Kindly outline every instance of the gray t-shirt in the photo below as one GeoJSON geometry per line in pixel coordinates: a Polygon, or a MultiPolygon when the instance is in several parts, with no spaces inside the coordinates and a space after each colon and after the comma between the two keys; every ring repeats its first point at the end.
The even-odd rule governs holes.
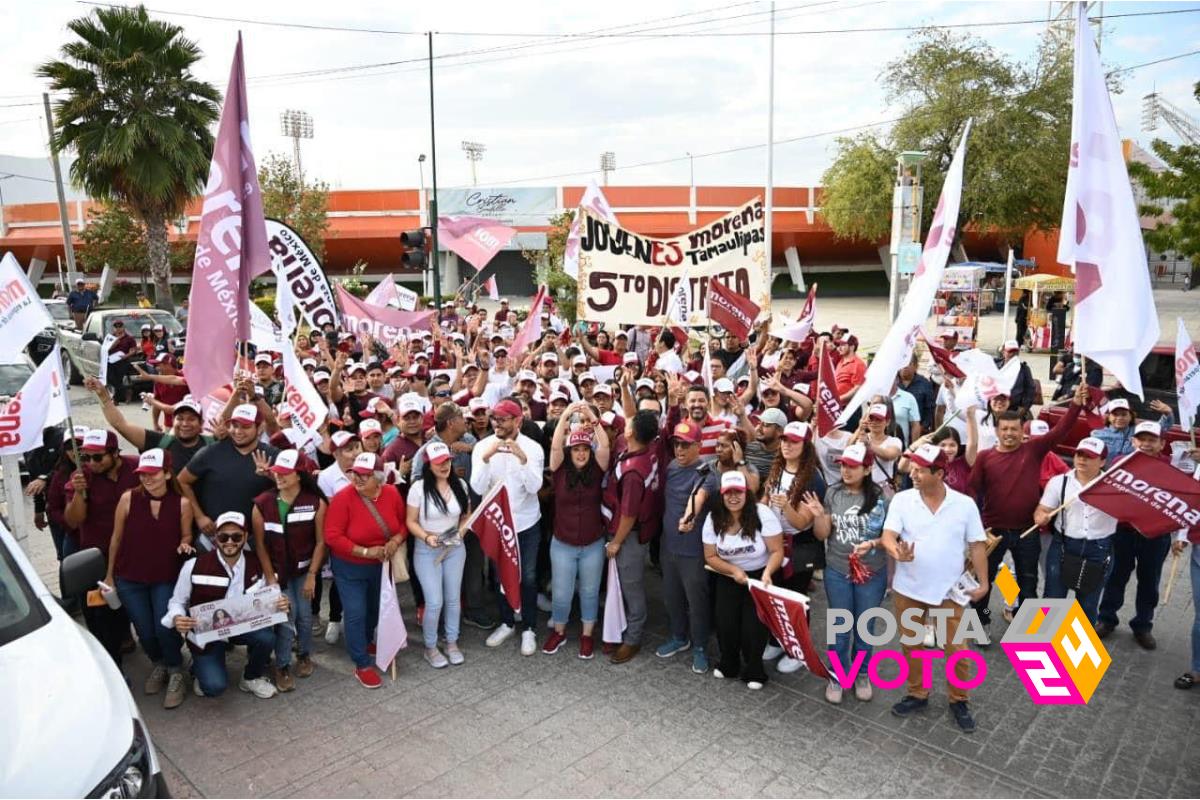
{"type": "Polygon", "coordinates": [[[698,513],[691,530],[680,534],[678,526],[693,490],[705,482],[700,476],[699,468],[705,463],[700,459],[685,467],[673,459],[668,463],[664,494],[664,504],[661,546],[674,555],[693,557],[702,557],[703,553],[701,538],[701,531],[707,514],[702,510],[698,513]]]}
{"type": "MultiPolygon", "coordinates": [[[[881,538],[888,502],[881,495],[869,513],[864,515],[859,514],[864,494],[851,492],[840,483],[833,486],[827,491],[824,504],[832,519],[832,530],[826,545],[826,565],[845,575],[849,574],[849,557],[857,543],[881,538]]],[[[886,568],[886,552],[878,546],[862,558],[863,564],[877,574],[886,568]]]]}
{"type": "Polygon", "coordinates": [[[777,446],[774,451],[768,450],[760,441],[756,440],[747,444],[744,452],[745,460],[757,471],[759,475],[764,477],[768,474],[773,463],[781,448],[777,446]]]}

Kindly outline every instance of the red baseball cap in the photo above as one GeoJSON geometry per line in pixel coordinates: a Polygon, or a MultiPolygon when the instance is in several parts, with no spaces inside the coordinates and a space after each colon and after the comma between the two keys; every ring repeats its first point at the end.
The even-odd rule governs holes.
{"type": "Polygon", "coordinates": [[[701,435],[700,430],[697,426],[687,422],[680,422],[673,429],[671,438],[677,440],[681,440],[689,444],[699,443],[701,440],[701,435]]]}
{"type": "Polygon", "coordinates": [[[523,411],[520,405],[513,400],[507,399],[501,401],[493,408],[492,413],[493,418],[519,418],[523,415],[523,411]]]}

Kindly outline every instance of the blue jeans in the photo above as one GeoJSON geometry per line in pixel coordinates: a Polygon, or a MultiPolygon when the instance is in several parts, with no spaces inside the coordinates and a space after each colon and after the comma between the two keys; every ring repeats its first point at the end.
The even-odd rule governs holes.
{"type": "Polygon", "coordinates": [[[193,650],[192,673],[199,682],[201,690],[205,696],[214,697],[221,695],[228,686],[228,677],[225,660],[228,645],[239,645],[248,647],[248,660],[242,676],[247,680],[263,677],[266,673],[275,639],[272,628],[265,628],[256,631],[232,637],[226,641],[215,642],[207,646],[202,653],[197,653],[193,650]]]}
{"type": "MultiPolygon", "coordinates": [[[[1063,581],[1061,571],[1061,561],[1064,541],[1067,553],[1083,557],[1090,561],[1102,562],[1112,551],[1113,536],[1095,540],[1088,540],[1072,538],[1061,538],[1055,534],[1051,539],[1046,558],[1046,578],[1044,594],[1045,598],[1065,598],[1067,594],[1067,587],[1063,581]]],[[[1090,623],[1095,624],[1097,620],[1099,602],[1104,590],[1104,581],[1101,586],[1088,595],[1080,597],[1077,593],[1075,598],[1090,623]]],[[[1110,561],[1105,573],[1105,582],[1111,573],[1114,564],[1110,561]]]]}
{"type": "MultiPolygon", "coordinates": [[[[1191,670],[1194,675],[1200,676],[1200,564],[1198,564],[1194,552],[1191,558],[1191,580],[1193,599],[1194,618],[1191,635],[1192,655],[1192,663],[1191,670]]],[[[1200,544],[1192,544],[1193,548],[1200,547],[1200,544]]]]}
{"type": "MultiPolygon", "coordinates": [[[[541,536],[540,520],[530,527],[517,533],[521,565],[521,629],[526,630],[536,630],[538,588],[536,578],[537,555],[541,536]]],[[[501,620],[505,625],[515,626],[515,615],[507,600],[499,590],[499,581],[497,587],[497,598],[501,620]]]]}
{"type": "MultiPolygon", "coordinates": [[[[849,611],[855,620],[853,633],[836,633],[834,648],[844,668],[849,668],[855,653],[865,653],[864,660],[869,659],[873,648],[858,635],[857,619],[867,611],[880,606],[887,587],[887,569],[877,570],[865,584],[854,584],[847,575],[828,565],[824,573],[824,585],[830,610],[837,609],[849,611]]],[[[876,633],[875,624],[873,619],[870,624],[871,634],[876,633]]]]}
{"type": "Polygon", "coordinates": [[[148,583],[127,580],[117,577],[115,581],[118,595],[133,625],[144,652],[154,665],[165,664],[172,672],[182,668],[182,636],[173,628],[167,628],[159,623],[167,613],[169,601],[174,591],[174,582],[148,583]]]}
{"type": "Polygon", "coordinates": [[[347,651],[357,669],[368,667],[375,661],[367,652],[367,646],[373,639],[378,620],[381,570],[380,563],[356,564],[331,555],[332,568],[343,608],[343,624],[347,651]]]}
{"type": "Polygon", "coordinates": [[[581,617],[583,624],[591,624],[597,622],[599,611],[599,589],[605,561],[604,540],[599,539],[589,545],[581,547],[567,544],[553,537],[550,543],[550,555],[552,575],[552,621],[556,626],[568,623],[578,576],[581,617]]]}
{"type": "Polygon", "coordinates": [[[1131,527],[1119,525],[1113,539],[1113,566],[1104,588],[1098,615],[1099,620],[1115,627],[1120,623],[1117,614],[1123,604],[1128,580],[1136,572],[1137,584],[1135,600],[1135,615],[1130,621],[1130,627],[1136,633],[1149,633],[1153,626],[1153,615],[1159,600],[1159,587],[1164,561],[1170,549],[1172,536],[1168,535],[1151,538],[1144,537],[1131,527]]]}
{"type": "Polygon", "coordinates": [[[304,658],[312,653],[312,609],[310,601],[302,595],[307,572],[302,570],[298,575],[292,576],[286,587],[281,585],[281,589],[288,598],[290,605],[287,622],[275,626],[275,651],[276,663],[279,668],[289,667],[292,661],[292,644],[297,635],[299,639],[299,655],[304,658]]]}
{"type": "Polygon", "coordinates": [[[424,592],[425,608],[422,625],[425,649],[436,648],[438,636],[439,620],[444,608],[446,641],[451,644],[456,643],[459,637],[462,610],[461,591],[466,555],[465,543],[450,547],[432,548],[419,539],[414,545],[413,560],[414,570],[424,592]],[[444,552],[445,556],[439,563],[438,559],[444,552]]]}

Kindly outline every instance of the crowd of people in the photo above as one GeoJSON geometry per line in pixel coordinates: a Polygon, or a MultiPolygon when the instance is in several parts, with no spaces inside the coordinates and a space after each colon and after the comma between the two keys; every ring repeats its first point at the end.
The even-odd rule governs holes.
{"type": "MultiPolygon", "coordinates": [[[[991,631],[991,582],[1009,553],[1023,601],[1074,593],[1102,639],[1117,629],[1128,580],[1137,577],[1133,638],[1149,651],[1164,559],[1183,539],[1149,539],[1081,501],[1057,510],[1114,459],[1135,449],[1161,458],[1170,407],[1142,407],[1118,391],[1098,409],[1085,379],[1077,381],[1054,428],[1034,418],[1030,386],[991,398],[987,408],[955,408],[955,381],[933,366],[922,375],[919,355],[898,372],[890,392],[871,398],[843,429],[817,432],[818,366],[823,353],[835,363],[833,394],[847,404],[863,384],[867,367],[854,334],[840,326],[787,342],[764,323],[745,340],[728,333],[707,346],[676,340],[670,329],[568,326],[551,314],[521,321],[504,300],[496,313],[451,302],[442,309],[441,325],[388,342],[329,328],[298,337],[295,354],[330,411],[316,439],[300,434],[284,401],[281,353],[258,352],[229,387],[226,405],[209,413],[186,389],[186,365],[155,351],[139,378],[155,382],[146,418],[94,378],[86,382],[100,402],[107,428],[74,430],[30,455],[38,528],[49,528],[60,557],[88,546],[102,550],[120,606],[82,604],[86,624],[119,665],[137,641],[153,666],[143,689],[176,708],[189,691],[212,698],[227,689],[226,655],[233,644],[248,648],[239,688],[265,699],[314,674],[314,639],[343,640],[358,683],[372,689],[383,683],[374,663],[382,562],[410,578],[424,661],[435,670],[463,664],[471,655],[460,639],[464,624],[489,631],[485,646],[498,649],[514,638],[522,656],[560,654],[573,636],[578,657],[624,663],[642,655],[648,619],[665,616],[668,638],[652,649],[663,660],[687,653],[691,671],[762,688],[771,673],[796,672],[804,663],[785,654],[756,613],[746,581],[824,595],[827,605],[858,618],[881,605],[949,613],[943,642],[929,625],[924,645],[956,650],[954,632],[965,608],[949,596],[966,564],[978,580],[968,595],[985,629],[991,631]],[[466,519],[497,483],[506,486],[521,564],[519,615],[497,589],[496,575],[466,519]],[[275,584],[286,622],[197,646],[194,607],[275,584]],[[609,565],[617,570],[626,623],[619,642],[597,642],[609,565]],[[1098,428],[1075,446],[1069,464],[1055,453],[1083,414],[1098,428]],[[520,329],[538,323],[543,334],[518,353],[512,346],[520,329]],[[647,572],[661,574],[661,609],[647,601],[647,572]],[[1088,581],[1062,567],[1068,558],[1095,564],[1088,581]],[[139,455],[122,455],[122,439],[139,455]]],[[[927,707],[929,692],[914,654],[910,682],[892,712],[904,717],[927,707]]],[[[844,665],[872,649],[857,633],[844,633],[830,646],[844,665]]],[[[949,701],[960,730],[975,729],[965,689],[950,687],[949,701]]],[[[1175,684],[1185,689],[1200,677],[1200,616],[1196,617],[1191,668],[1175,684]]],[[[852,690],[859,702],[873,699],[865,668],[852,690]]],[[[843,687],[830,681],[824,698],[842,704],[843,687]]],[[[1020,358],[1018,342],[1007,342],[1001,359],[1020,358]]],[[[1200,555],[1192,554],[1193,587],[1200,587],[1200,555]]]]}

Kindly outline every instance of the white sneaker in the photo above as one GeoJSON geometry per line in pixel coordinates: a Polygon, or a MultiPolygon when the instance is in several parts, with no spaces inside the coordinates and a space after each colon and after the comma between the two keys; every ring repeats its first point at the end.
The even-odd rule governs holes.
{"type": "Polygon", "coordinates": [[[755,691],[763,689],[763,683],[756,681],[749,681],[746,685],[749,690],[753,690],[755,691]]]}
{"type": "Polygon", "coordinates": [[[324,638],[327,644],[332,645],[336,644],[339,640],[341,629],[341,623],[330,621],[325,631],[324,638]]]}
{"type": "Polygon", "coordinates": [[[785,674],[793,673],[797,671],[803,666],[801,661],[797,660],[785,655],[779,661],[776,668],[778,672],[785,674]]]}
{"type": "Polygon", "coordinates": [[[435,669],[439,669],[447,667],[449,663],[445,656],[436,648],[426,649],[424,657],[428,664],[435,669]]]}
{"type": "Polygon", "coordinates": [[[722,673],[720,669],[714,668],[712,672],[713,678],[718,679],[724,679],[725,677],[723,673],[722,673]]]}
{"type": "Polygon", "coordinates": [[[524,630],[521,636],[521,654],[524,656],[531,656],[535,654],[537,647],[536,634],[531,630],[524,630]]]}
{"type": "Polygon", "coordinates": [[[248,680],[243,677],[239,682],[239,689],[245,692],[251,693],[261,699],[269,699],[277,694],[277,690],[273,683],[272,683],[264,677],[257,678],[248,680]]]}
{"type": "Polygon", "coordinates": [[[843,689],[839,683],[831,679],[827,684],[825,691],[825,699],[832,704],[841,704],[843,697],[843,689]]]}
{"type": "Polygon", "coordinates": [[[193,678],[193,691],[196,697],[203,697],[205,696],[201,688],[198,678],[193,678]]]}
{"type": "Polygon", "coordinates": [[[456,643],[447,643],[445,650],[445,654],[450,664],[456,666],[461,665],[465,662],[465,658],[456,643]]]}
{"type": "Polygon", "coordinates": [[[489,647],[496,647],[504,643],[515,631],[515,627],[502,623],[487,637],[485,644],[489,647]]]}
{"type": "Polygon", "coordinates": [[[537,598],[537,606],[539,610],[545,613],[551,612],[553,607],[551,598],[543,593],[538,593],[537,598]]]}
{"type": "Polygon", "coordinates": [[[868,678],[859,677],[856,681],[854,687],[855,697],[862,702],[869,702],[873,696],[873,688],[868,678]]]}
{"type": "Polygon", "coordinates": [[[926,624],[923,645],[926,648],[934,648],[936,645],[936,635],[935,626],[931,624],[926,624]]]}
{"type": "Polygon", "coordinates": [[[762,657],[764,661],[770,661],[780,657],[785,653],[782,648],[778,646],[768,644],[764,649],[762,657]]]}

